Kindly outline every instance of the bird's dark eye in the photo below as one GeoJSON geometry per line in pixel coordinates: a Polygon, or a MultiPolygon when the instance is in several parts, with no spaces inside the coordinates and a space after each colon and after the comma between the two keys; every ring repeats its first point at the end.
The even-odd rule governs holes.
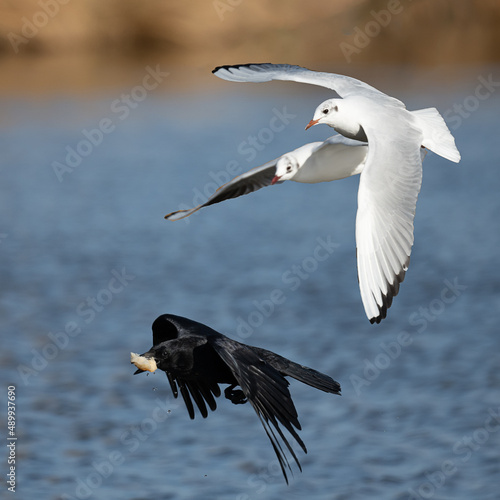
{"type": "Polygon", "coordinates": [[[329,111],[328,108],[325,108],[322,112],[324,115],[328,114],[329,111]]]}
{"type": "Polygon", "coordinates": [[[292,170],[292,166],[290,164],[288,165],[287,166],[287,170],[285,171],[290,172],[292,170]]]}

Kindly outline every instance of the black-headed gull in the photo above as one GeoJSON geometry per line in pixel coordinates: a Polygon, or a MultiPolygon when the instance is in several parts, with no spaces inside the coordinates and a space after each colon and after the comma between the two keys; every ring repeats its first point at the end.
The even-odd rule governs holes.
{"type": "Polygon", "coordinates": [[[390,306],[408,267],[413,239],[413,223],[418,195],[422,179],[421,147],[425,147],[454,162],[460,162],[460,157],[454,139],[436,108],[408,111],[402,102],[381,92],[368,84],[346,76],[312,71],[298,66],[267,64],[249,64],[214,68],[213,73],[222,79],[238,82],[266,82],[272,80],[286,80],[323,86],[335,91],[342,99],[328,99],[318,106],[306,129],[320,123],[327,124],[346,137],[369,142],[369,149],[360,179],[356,225],[356,238],[359,282],[362,299],[366,313],[371,322],[379,323],[390,306]]]}
{"type": "Polygon", "coordinates": [[[282,440],[300,469],[298,458],[283,432],[281,426],[285,428],[307,454],[306,447],[296,431],[301,429],[297,413],[288,388],[289,384],[285,376],[291,377],[305,384],[328,393],[340,394],[340,385],[330,377],[315,370],[293,362],[270,351],[235,341],[202,324],[183,317],[165,314],[158,317],[153,324],[153,348],[141,355],[131,352],[131,361],[138,369],[135,374],[146,371],[153,372],[159,369],[166,373],[173,393],[177,399],[179,389],[191,419],[195,418],[194,402],[205,419],[208,415],[207,405],[213,412],[217,407],[215,399],[221,395],[219,384],[229,384],[224,391],[225,397],[235,404],[251,403],[261,422],[277,456],[285,479],[288,483],[286,468],[292,470],[278,438],[282,440]]]}
{"type": "Polygon", "coordinates": [[[360,173],[363,167],[367,151],[367,144],[346,138],[340,135],[336,135],[323,142],[309,143],[298,148],[236,177],[219,188],[206,202],[191,209],[176,211],[168,214],[164,217],[169,220],[180,220],[207,206],[254,192],[264,187],[287,180],[305,183],[316,183],[336,180],[360,173]]]}

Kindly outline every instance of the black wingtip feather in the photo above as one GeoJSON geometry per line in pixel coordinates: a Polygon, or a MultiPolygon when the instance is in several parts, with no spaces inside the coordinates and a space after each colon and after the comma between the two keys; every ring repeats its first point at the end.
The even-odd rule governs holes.
{"type": "Polygon", "coordinates": [[[191,396],[199,410],[203,418],[208,418],[208,413],[205,402],[197,386],[187,380],[186,385],[188,390],[191,396]]]}
{"type": "Polygon", "coordinates": [[[228,70],[231,69],[239,69],[243,67],[257,66],[265,64],[273,64],[271,63],[244,63],[246,64],[228,65],[224,65],[218,66],[212,70],[213,75],[214,74],[218,71],[222,69],[228,70]]]}
{"type": "Polygon", "coordinates": [[[185,403],[189,416],[193,421],[195,417],[195,415],[194,408],[188,391],[185,385],[183,383],[180,387],[181,394],[185,403]]]}
{"type": "Polygon", "coordinates": [[[394,297],[398,295],[400,288],[400,284],[404,281],[409,264],[410,260],[409,256],[403,268],[400,272],[395,278],[393,283],[388,285],[388,290],[386,294],[382,296],[382,304],[379,308],[379,316],[371,318],[369,320],[371,324],[375,323],[379,324],[381,320],[386,318],[387,314],[387,310],[391,307],[394,297]]]}
{"type": "Polygon", "coordinates": [[[177,398],[178,396],[178,391],[175,379],[171,374],[170,372],[166,372],[166,375],[169,381],[169,382],[174,398],[177,398]]]}

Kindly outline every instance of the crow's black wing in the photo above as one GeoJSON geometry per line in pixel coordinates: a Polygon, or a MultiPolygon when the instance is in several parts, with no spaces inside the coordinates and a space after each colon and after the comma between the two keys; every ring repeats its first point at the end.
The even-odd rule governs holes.
{"type": "Polygon", "coordinates": [[[213,412],[217,407],[215,399],[221,395],[220,388],[215,378],[210,376],[210,368],[212,364],[212,359],[215,354],[211,346],[207,343],[207,339],[202,336],[191,336],[189,337],[168,341],[155,347],[158,349],[164,346],[166,352],[168,351],[168,362],[162,362],[161,358],[157,357],[157,364],[167,375],[173,395],[177,398],[180,391],[191,419],[195,419],[194,402],[205,419],[208,415],[207,405],[213,412]]]}
{"type": "Polygon", "coordinates": [[[271,351],[257,347],[252,347],[264,360],[277,370],[284,375],[292,377],[299,381],[322,391],[335,394],[340,394],[341,389],[340,384],[327,375],[305,366],[294,362],[271,351]]]}
{"type": "MultiPolygon", "coordinates": [[[[209,384],[202,380],[189,380],[185,378],[177,376],[172,378],[178,385],[189,415],[191,419],[195,418],[194,406],[192,401],[193,399],[195,403],[204,419],[208,416],[208,411],[206,405],[207,403],[211,411],[215,411],[217,406],[214,397],[219,397],[221,393],[218,384],[209,384]]],[[[174,397],[177,397],[177,393],[174,391],[174,397]]],[[[168,371],[166,376],[169,376],[168,371]]]]}
{"type": "Polygon", "coordinates": [[[298,419],[297,413],[288,388],[289,383],[278,371],[267,363],[254,351],[252,347],[242,344],[222,336],[209,339],[211,344],[222,359],[231,370],[238,384],[258,415],[261,422],[277,456],[285,479],[288,483],[286,468],[292,470],[279,439],[281,439],[301,470],[299,461],[292,447],[283,433],[280,425],[286,429],[307,454],[306,446],[295,431],[301,429],[298,419]]]}

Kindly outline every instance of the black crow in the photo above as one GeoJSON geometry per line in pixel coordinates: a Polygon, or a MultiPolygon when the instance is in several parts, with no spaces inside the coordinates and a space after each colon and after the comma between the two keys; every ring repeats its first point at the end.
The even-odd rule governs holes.
{"type": "Polygon", "coordinates": [[[307,454],[306,447],[296,431],[301,429],[297,413],[288,389],[289,383],[284,376],[289,376],[320,390],[340,395],[340,385],[330,377],[312,369],[298,364],[265,349],[246,345],[231,339],[202,324],[180,316],[165,314],[158,317],[153,324],[153,348],[141,355],[131,353],[131,361],[138,369],[135,374],[147,371],[153,372],[158,368],[166,373],[173,393],[177,398],[179,389],[191,419],[195,418],[194,401],[204,419],[208,416],[207,405],[213,412],[216,408],[215,398],[221,395],[219,384],[229,384],[224,391],[225,397],[235,404],[250,403],[258,415],[261,422],[277,456],[285,479],[288,484],[286,469],[292,469],[277,437],[281,438],[300,469],[300,464],[280,425],[286,429],[307,454]]]}

